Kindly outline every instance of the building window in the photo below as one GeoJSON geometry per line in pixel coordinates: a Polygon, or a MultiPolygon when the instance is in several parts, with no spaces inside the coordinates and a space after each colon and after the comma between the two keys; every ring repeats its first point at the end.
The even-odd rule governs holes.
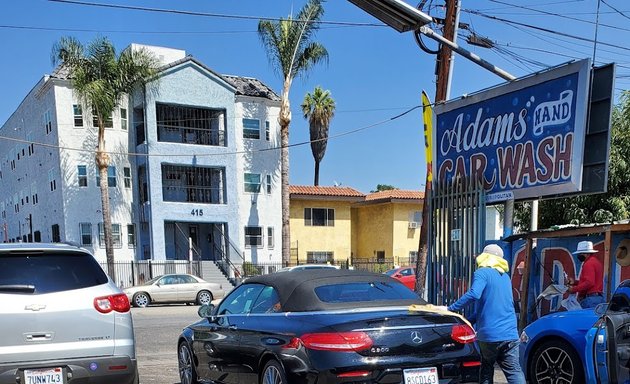
{"type": "MultiPolygon", "coordinates": [[[[104,128],[113,128],[113,119],[111,115],[104,119],[104,128]]],[[[92,109],[93,123],[93,127],[98,128],[98,117],[95,108],[92,109]]]]}
{"type": "Polygon", "coordinates": [[[174,105],[160,104],[156,104],[156,113],[158,141],[201,145],[220,146],[226,146],[226,137],[225,133],[226,121],[226,114],[225,110],[217,109],[197,108],[174,105]]]}
{"type": "Polygon", "coordinates": [[[52,132],[52,114],[50,110],[47,110],[43,115],[43,123],[45,130],[46,134],[48,134],[52,132]]]}
{"type": "Polygon", "coordinates": [[[385,251],[376,251],[376,261],[379,263],[385,263],[385,251]]]}
{"type": "Polygon", "coordinates": [[[267,245],[270,249],[274,248],[274,228],[272,227],[267,227],[267,245]]]}
{"type": "Polygon", "coordinates": [[[262,247],[262,227],[245,227],[245,245],[247,248],[256,247],[262,247]]]}
{"type": "Polygon", "coordinates": [[[418,256],[418,252],[416,251],[410,251],[409,254],[409,264],[415,264],[417,261],[418,256]]]}
{"type": "Polygon", "coordinates": [[[50,186],[50,191],[55,191],[56,189],[56,182],[54,173],[54,169],[50,169],[48,173],[49,184],[50,186]]]}
{"type": "Polygon", "coordinates": [[[265,135],[266,141],[270,141],[270,125],[269,121],[266,121],[265,124],[265,135]]]}
{"type": "Polygon", "coordinates": [[[259,193],[260,192],[261,182],[261,176],[260,174],[250,173],[245,173],[244,176],[244,188],[245,192],[255,193],[259,193]]]}
{"type": "Polygon", "coordinates": [[[81,245],[92,245],[92,224],[90,223],[80,223],[80,225],[81,245]]]}
{"type": "Polygon", "coordinates": [[[39,231],[34,231],[34,241],[37,242],[41,242],[41,232],[39,231]]]}
{"type": "MultiPolygon", "coordinates": [[[[112,232],[113,248],[121,248],[122,246],[121,231],[120,224],[112,223],[112,232]]],[[[105,247],[105,240],[104,227],[103,223],[98,223],[99,235],[99,245],[101,248],[105,247]]]]}
{"type": "Polygon", "coordinates": [[[126,131],[128,128],[128,124],[127,109],[123,108],[120,108],[120,119],[121,129],[126,131]]]}
{"type": "Polygon", "coordinates": [[[409,222],[412,223],[417,223],[412,225],[419,228],[422,224],[422,211],[413,211],[409,213],[409,222]]]}
{"type": "Polygon", "coordinates": [[[304,208],[304,222],[306,226],[334,226],[334,221],[335,213],[334,209],[320,208],[304,208]]]}
{"type": "Polygon", "coordinates": [[[34,133],[30,132],[27,134],[28,148],[28,153],[30,157],[34,152],[33,134],[34,133]]]}
{"type": "Polygon", "coordinates": [[[136,246],[135,229],[135,225],[133,224],[127,224],[127,233],[128,237],[127,242],[128,244],[128,248],[135,248],[136,246]]]}
{"type": "Polygon", "coordinates": [[[81,105],[75,104],[73,105],[74,123],[74,127],[83,127],[83,120],[82,109],[81,105]]]}
{"type": "Polygon", "coordinates": [[[52,234],[52,242],[56,243],[61,241],[60,234],[60,228],[58,224],[54,224],[51,228],[52,234]]]}
{"type": "Polygon", "coordinates": [[[31,189],[32,201],[33,205],[37,205],[38,204],[38,200],[37,185],[34,181],[31,185],[31,189]]]}
{"type": "Polygon", "coordinates": [[[88,186],[87,167],[86,165],[78,165],[77,167],[78,181],[79,187],[86,187],[88,186]]]}
{"type": "MultiPolygon", "coordinates": [[[[116,172],[116,167],[114,166],[108,166],[107,172],[108,176],[108,187],[116,187],[117,185],[116,172]]],[[[100,187],[100,173],[98,169],[97,168],[96,180],[96,184],[100,187]]]]}
{"type": "MultiPolygon", "coordinates": [[[[226,203],[225,178],[225,171],[220,168],[181,166],[162,164],[162,198],[164,201],[183,202],[190,202],[210,204],[222,204],[226,203]]],[[[139,172],[141,195],[141,202],[146,201],[144,194],[146,194],[146,169],[142,168],[139,172]]]]}
{"type": "Polygon", "coordinates": [[[260,139],[260,121],[256,119],[252,119],[242,118],[243,128],[243,138],[252,139],[260,139]]]}
{"type": "Polygon", "coordinates": [[[131,169],[128,167],[124,167],[123,169],[124,183],[124,187],[127,188],[131,188],[131,169]]]}
{"type": "Polygon", "coordinates": [[[272,190],[272,175],[268,174],[267,176],[266,174],[266,192],[267,194],[271,194],[272,190]]]}
{"type": "Polygon", "coordinates": [[[307,263],[323,263],[332,262],[334,259],[334,254],[333,252],[325,251],[310,251],[308,252],[307,253],[307,263]]]}

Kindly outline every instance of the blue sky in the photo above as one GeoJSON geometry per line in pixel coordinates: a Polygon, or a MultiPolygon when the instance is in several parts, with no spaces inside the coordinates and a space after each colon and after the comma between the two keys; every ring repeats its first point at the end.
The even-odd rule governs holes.
{"type": "MultiPolygon", "coordinates": [[[[328,65],[316,66],[306,78],[296,79],[291,90],[292,119],[290,143],[308,141],[308,123],[301,115],[299,106],[304,96],[318,85],[330,90],[337,103],[337,112],[330,128],[331,137],[320,171],[320,185],[342,184],[367,193],[379,184],[389,184],[402,189],[422,189],[425,173],[421,110],[417,109],[397,119],[391,119],[420,103],[420,91],[425,90],[433,97],[435,92],[435,57],[420,51],[411,34],[400,34],[389,27],[324,24],[315,39],[327,47],[330,58],[328,65]]],[[[119,50],[134,42],[183,49],[220,73],[256,77],[280,93],[282,82],[269,63],[256,31],[258,21],[250,19],[207,17],[99,7],[37,0],[3,2],[3,10],[0,14],[0,44],[3,58],[0,63],[0,124],[4,123],[29,91],[43,75],[52,72],[50,57],[52,45],[62,36],[71,35],[86,43],[98,34],[109,37],[119,50]]],[[[577,58],[592,57],[594,32],[598,0],[463,0],[461,18],[476,33],[497,42],[495,50],[466,45],[465,38],[471,30],[461,31],[459,43],[515,76],[521,76],[577,58]]],[[[298,12],[305,0],[206,0],[112,1],[94,0],[95,3],[125,5],[206,13],[275,18],[298,12]]],[[[600,3],[600,26],[598,32],[597,63],[617,61],[617,93],[628,88],[630,42],[630,4],[625,0],[605,0],[600,3]]],[[[501,83],[500,78],[458,56],[455,63],[451,96],[455,97],[501,83]]],[[[293,147],[290,152],[290,183],[302,185],[313,185],[314,164],[309,144],[293,147]]],[[[346,0],[329,0],[325,5],[324,21],[381,24],[376,20],[346,0]]],[[[442,15],[438,6],[428,11],[433,15],[442,15]]],[[[442,1],[428,2],[440,5],[442,1]]]]}

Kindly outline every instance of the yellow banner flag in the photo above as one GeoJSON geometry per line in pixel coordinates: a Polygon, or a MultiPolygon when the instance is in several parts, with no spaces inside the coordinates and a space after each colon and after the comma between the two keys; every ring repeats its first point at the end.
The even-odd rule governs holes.
{"type": "Polygon", "coordinates": [[[432,141],[433,121],[433,115],[432,104],[428,96],[425,91],[422,91],[423,118],[424,122],[425,155],[427,167],[427,177],[426,179],[428,183],[432,182],[432,157],[433,145],[432,141]]]}

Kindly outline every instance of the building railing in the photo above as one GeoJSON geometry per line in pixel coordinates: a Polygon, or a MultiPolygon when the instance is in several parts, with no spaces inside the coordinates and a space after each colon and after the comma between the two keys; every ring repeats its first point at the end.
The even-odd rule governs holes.
{"type": "MultiPolygon", "coordinates": [[[[197,260],[192,261],[184,260],[140,260],[136,261],[115,261],[114,266],[116,276],[115,283],[119,288],[124,288],[136,285],[140,285],[155,277],[166,274],[179,273],[189,273],[201,277],[201,262],[197,260]]],[[[103,269],[107,274],[107,262],[98,262],[103,269]]]]}

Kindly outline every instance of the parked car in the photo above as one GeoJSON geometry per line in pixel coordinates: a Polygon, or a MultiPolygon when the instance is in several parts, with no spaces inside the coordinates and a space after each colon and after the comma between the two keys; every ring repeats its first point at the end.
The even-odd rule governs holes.
{"type": "Polygon", "coordinates": [[[317,269],[276,273],[254,277],[234,289],[218,306],[204,305],[199,310],[201,320],[184,328],[177,345],[180,377],[182,384],[201,382],[256,384],[316,383],[441,383],[477,380],[480,361],[474,330],[458,316],[431,311],[427,306],[412,311],[411,304],[424,304],[423,300],[396,280],[382,274],[351,270],[317,269]]]}
{"type": "Polygon", "coordinates": [[[340,267],[336,265],[326,264],[304,264],[300,265],[292,266],[282,268],[277,271],[278,272],[295,271],[301,270],[320,269],[340,269],[340,267]]]}
{"type": "Polygon", "coordinates": [[[108,277],[90,253],[82,248],[58,244],[20,244],[0,244],[0,323],[2,327],[0,339],[0,383],[68,383],[79,382],[102,383],[139,383],[132,320],[128,298],[108,277]]]}
{"type": "Polygon", "coordinates": [[[395,268],[384,272],[385,274],[398,280],[410,289],[415,291],[416,277],[415,272],[415,268],[411,267],[401,267],[395,268]]]}
{"type": "Polygon", "coordinates": [[[137,307],[145,307],[152,303],[164,303],[209,304],[212,300],[224,298],[225,292],[221,284],[207,282],[196,276],[188,274],[166,274],[152,279],[143,284],[124,289],[124,292],[127,296],[132,304],[137,307]]]}

